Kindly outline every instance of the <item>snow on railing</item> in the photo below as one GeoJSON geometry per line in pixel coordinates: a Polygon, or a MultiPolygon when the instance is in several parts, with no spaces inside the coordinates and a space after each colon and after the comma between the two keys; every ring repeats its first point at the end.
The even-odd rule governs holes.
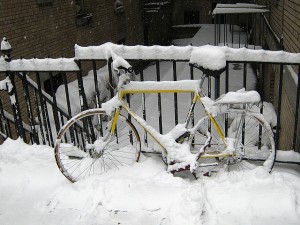
{"type": "MultiPolygon", "coordinates": [[[[215,63],[215,56],[219,54],[223,56],[218,63],[226,64],[226,61],[251,62],[285,63],[288,64],[296,64],[300,63],[300,53],[291,53],[283,51],[256,50],[244,48],[237,49],[224,46],[213,46],[207,45],[198,47],[194,46],[186,46],[182,47],[176,46],[132,46],[118,45],[111,43],[106,43],[99,46],[82,47],[78,45],[75,45],[75,59],[80,60],[96,60],[98,59],[107,60],[115,54],[125,59],[132,60],[187,60],[192,63],[203,64],[203,61],[211,61],[215,63]]],[[[207,66],[208,70],[210,67],[208,64],[207,66]]]]}
{"type": "Polygon", "coordinates": [[[6,61],[4,57],[0,57],[0,72],[11,71],[21,71],[19,72],[28,71],[37,71],[35,72],[44,71],[79,71],[79,68],[74,59],[75,58],[60,58],[54,59],[50,58],[40,59],[20,59],[12,60],[9,62],[6,61]]]}
{"type": "Polygon", "coordinates": [[[251,13],[262,13],[269,12],[269,10],[262,5],[253,4],[241,3],[237,3],[235,4],[217,4],[216,8],[214,9],[212,14],[214,15],[219,14],[234,14],[251,13]]]}

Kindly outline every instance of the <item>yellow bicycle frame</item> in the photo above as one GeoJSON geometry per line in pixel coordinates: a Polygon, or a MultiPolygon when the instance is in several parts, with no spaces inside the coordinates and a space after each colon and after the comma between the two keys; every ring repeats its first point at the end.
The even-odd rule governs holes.
{"type": "MultiPolygon", "coordinates": [[[[150,90],[146,89],[148,90],[139,89],[141,90],[124,89],[120,88],[118,95],[123,108],[145,129],[147,133],[149,133],[160,146],[165,150],[166,150],[162,143],[158,142],[160,141],[152,135],[150,131],[145,128],[138,120],[138,117],[134,112],[130,110],[130,108],[127,103],[123,100],[125,95],[128,94],[148,94],[169,93],[193,93],[194,95],[192,102],[195,105],[198,100],[200,101],[204,108],[210,120],[216,129],[221,139],[227,147],[225,136],[221,129],[219,125],[212,115],[206,110],[204,105],[201,99],[202,98],[201,94],[192,90],[176,90],[171,89],[161,90],[152,89],[150,90]]],[[[120,113],[121,108],[119,108],[115,110],[114,116],[112,120],[112,125],[111,130],[112,134],[114,134],[118,117],[120,113]]],[[[190,118],[192,111],[190,108],[188,115],[190,118]]]]}

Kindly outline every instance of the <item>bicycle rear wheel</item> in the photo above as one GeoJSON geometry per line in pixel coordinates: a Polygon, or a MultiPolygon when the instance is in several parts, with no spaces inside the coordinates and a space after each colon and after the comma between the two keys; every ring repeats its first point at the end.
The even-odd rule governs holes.
{"type": "Polygon", "coordinates": [[[65,177],[74,182],[84,178],[90,175],[99,174],[103,173],[110,169],[117,168],[117,169],[123,166],[130,165],[139,160],[141,146],[139,136],[136,129],[128,119],[120,115],[117,122],[115,135],[111,135],[111,126],[110,117],[102,109],[95,109],[91,110],[87,110],[79,114],[68,121],[61,130],[58,135],[55,147],[55,156],[58,167],[65,177]]]}
{"type": "Polygon", "coordinates": [[[216,122],[217,122],[226,138],[227,146],[222,141],[218,132],[208,117],[206,117],[199,121],[195,126],[195,132],[192,143],[192,151],[198,151],[200,147],[204,145],[209,136],[211,137],[210,145],[206,148],[205,153],[199,158],[199,171],[209,176],[213,172],[217,172],[221,169],[228,171],[236,171],[247,170],[255,168],[258,166],[264,166],[270,173],[275,161],[275,147],[272,130],[261,114],[234,112],[223,114],[215,117],[216,122]]]}

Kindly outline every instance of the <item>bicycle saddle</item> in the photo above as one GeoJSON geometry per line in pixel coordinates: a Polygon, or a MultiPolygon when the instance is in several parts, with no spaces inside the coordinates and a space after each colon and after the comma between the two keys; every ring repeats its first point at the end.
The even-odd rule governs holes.
{"type": "Polygon", "coordinates": [[[242,89],[235,92],[229,92],[223,95],[214,102],[214,104],[247,104],[251,105],[258,104],[262,101],[258,92],[253,90],[251,91],[245,91],[245,89],[242,89]]]}
{"type": "Polygon", "coordinates": [[[202,71],[203,73],[204,74],[208,76],[211,76],[215,78],[219,78],[222,73],[226,70],[226,67],[222,68],[218,70],[213,70],[205,68],[201,66],[196,63],[190,63],[190,67],[191,66],[198,69],[202,71]]]}

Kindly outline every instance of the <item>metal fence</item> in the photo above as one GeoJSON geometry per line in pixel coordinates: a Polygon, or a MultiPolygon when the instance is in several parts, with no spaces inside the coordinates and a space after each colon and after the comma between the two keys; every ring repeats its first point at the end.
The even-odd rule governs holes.
{"type": "MultiPolygon", "coordinates": [[[[37,66],[30,69],[26,68],[20,64],[14,68],[13,65],[23,60],[13,60],[5,64],[11,64],[8,70],[0,72],[1,80],[4,80],[8,76],[13,88],[8,91],[3,91],[0,103],[0,126],[2,137],[15,137],[20,136],[26,141],[32,143],[54,145],[55,139],[57,133],[65,122],[79,111],[72,106],[76,100],[79,107],[80,105],[80,111],[93,107],[101,107],[102,100],[100,83],[104,81],[99,80],[98,71],[106,62],[109,69],[104,69],[107,73],[111,86],[107,87],[112,96],[114,93],[113,87],[114,79],[113,72],[110,65],[112,61],[103,59],[79,59],[77,60],[71,59],[67,62],[60,58],[61,63],[70,64],[64,68],[66,69],[44,68],[37,66]],[[59,73],[61,77],[60,95],[59,100],[55,88],[55,74],[59,73]],[[91,80],[92,85],[87,85],[84,74],[84,72],[90,70],[91,80]],[[45,91],[45,82],[40,82],[45,79],[46,73],[49,78],[50,93],[45,91]],[[87,96],[89,91],[92,95],[93,100],[92,104],[87,96]],[[71,80],[74,85],[70,85],[71,80]]],[[[275,106],[277,113],[276,142],[278,147],[280,134],[282,106],[281,98],[282,94],[282,82],[285,67],[290,64],[286,62],[267,62],[235,60],[236,61],[227,61],[226,70],[218,79],[210,78],[207,87],[206,92],[209,97],[216,98],[223,94],[231,90],[230,85],[237,78],[232,76],[233,72],[238,72],[240,79],[240,88],[252,89],[249,85],[249,68],[252,70],[251,75],[257,77],[256,87],[264,100],[264,88],[266,81],[264,76],[266,72],[267,68],[279,67],[279,84],[278,93],[279,99],[278,104],[275,106]]],[[[198,70],[191,66],[187,60],[166,60],[162,59],[148,60],[137,60],[127,59],[134,66],[138,79],[142,80],[149,80],[162,81],[165,72],[161,66],[170,68],[172,76],[167,80],[180,80],[183,72],[181,69],[183,65],[188,68],[184,73],[188,73],[188,79],[198,79],[202,73],[198,70]],[[145,68],[153,67],[152,74],[145,73],[145,68]]],[[[299,152],[299,86],[298,84],[295,100],[296,106],[292,139],[293,149],[299,152]]],[[[166,132],[164,120],[171,115],[163,115],[162,95],[157,94],[157,107],[158,111],[157,128],[162,133],[166,132]]],[[[174,124],[178,124],[181,104],[176,93],[174,93],[172,98],[174,110],[173,118],[174,124]]],[[[147,103],[142,108],[142,116],[146,121],[151,109],[147,109],[147,103]]],[[[56,65],[55,59],[47,59],[49,65],[56,65]]],[[[76,139],[79,140],[82,138],[78,131],[76,139]]],[[[36,65],[40,65],[40,60],[36,59],[36,65]]],[[[148,137],[144,136],[146,142],[148,137]]],[[[300,77],[298,73],[298,83],[300,77]]],[[[24,60],[23,65],[26,64],[24,60]]]]}

